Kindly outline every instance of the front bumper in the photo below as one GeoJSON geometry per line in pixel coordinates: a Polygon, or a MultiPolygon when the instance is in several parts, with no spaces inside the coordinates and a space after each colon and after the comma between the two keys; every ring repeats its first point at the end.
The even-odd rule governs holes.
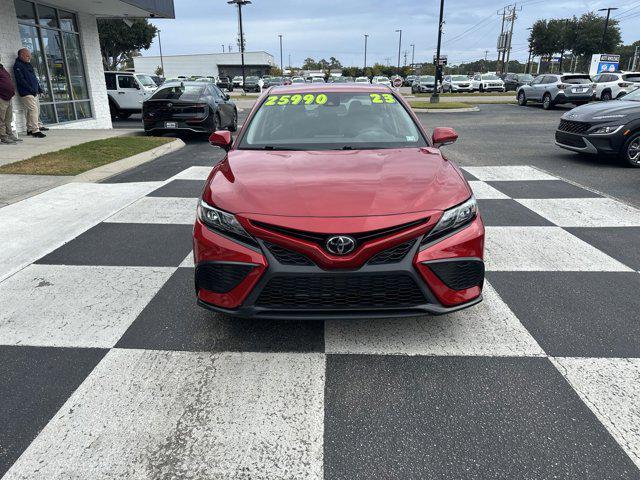
{"type": "Polygon", "coordinates": [[[259,249],[237,243],[210,230],[197,221],[194,232],[194,251],[196,267],[196,289],[199,305],[214,311],[245,318],[313,320],[326,319],[409,317],[424,314],[440,315],[470,307],[480,302],[484,277],[483,249],[484,245],[484,228],[481,219],[477,218],[470,225],[432,244],[420,247],[420,238],[415,238],[411,247],[401,260],[394,263],[372,264],[371,260],[356,270],[323,269],[314,264],[295,265],[275,255],[263,240],[258,239],[259,249]],[[212,287],[226,292],[214,292],[205,288],[212,264],[219,272],[222,264],[227,271],[223,275],[213,272],[217,279],[230,279],[229,267],[245,270],[223,288],[212,287]],[[468,282],[469,275],[474,275],[471,285],[458,283],[459,278],[468,282]]]}
{"type": "Polygon", "coordinates": [[[452,84],[451,87],[451,91],[454,92],[471,92],[473,91],[473,87],[471,85],[463,86],[452,84]]]}
{"type": "Polygon", "coordinates": [[[555,142],[558,147],[577,152],[598,155],[605,155],[609,156],[618,155],[626,141],[626,137],[621,133],[626,129],[622,128],[620,132],[610,135],[583,135],[557,130],[555,136],[555,142]]]}

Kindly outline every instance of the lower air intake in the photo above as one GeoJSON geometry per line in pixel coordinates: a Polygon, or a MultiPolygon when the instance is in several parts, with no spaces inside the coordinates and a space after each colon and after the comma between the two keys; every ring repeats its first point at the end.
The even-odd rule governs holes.
{"type": "Polygon", "coordinates": [[[463,261],[456,261],[429,263],[428,266],[441,281],[449,288],[455,290],[463,290],[481,285],[484,280],[484,274],[485,270],[483,262],[478,260],[468,260],[463,261]]]}
{"type": "Polygon", "coordinates": [[[213,263],[197,266],[195,273],[195,283],[197,289],[202,289],[216,293],[226,293],[232,290],[240,284],[254,268],[252,265],[238,264],[213,263]]]}

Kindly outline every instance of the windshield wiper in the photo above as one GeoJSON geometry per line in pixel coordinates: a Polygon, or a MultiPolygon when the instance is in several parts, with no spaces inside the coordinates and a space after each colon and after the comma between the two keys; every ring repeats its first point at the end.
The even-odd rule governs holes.
{"type": "Polygon", "coordinates": [[[295,148],[270,145],[263,145],[265,146],[255,147],[245,147],[241,149],[252,150],[264,150],[275,151],[279,150],[288,151],[297,151],[300,149],[295,148]]]}

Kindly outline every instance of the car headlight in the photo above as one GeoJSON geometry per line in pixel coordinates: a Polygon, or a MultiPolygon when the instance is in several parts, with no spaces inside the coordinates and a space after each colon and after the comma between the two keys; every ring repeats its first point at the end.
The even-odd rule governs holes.
{"type": "Polygon", "coordinates": [[[249,235],[239,222],[235,216],[231,214],[213,207],[208,204],[203,200],[200,200],[198,207],[198,216],[202,222],[212,229],[225,233],[229,233],[233,235],[237,235],[248,239],[252,239],[251,235],[249,235]]]}
{"type": "Polygon", "coordinates": [[[445,211],[439,221],[427,236],[427,239],[445,234],[471,222],[477,215],[478,210],[476,198],[472,195],[468,200],[461,204],[445,211]]]}
{"type": "Polygon", "coordinates": [[[589,132],[590,134],[599,135],[604,135],[613,134],[620,130],[623,126],[624,125],[616,125],[614,126],[608,126],[598,127],[589,132]]]}

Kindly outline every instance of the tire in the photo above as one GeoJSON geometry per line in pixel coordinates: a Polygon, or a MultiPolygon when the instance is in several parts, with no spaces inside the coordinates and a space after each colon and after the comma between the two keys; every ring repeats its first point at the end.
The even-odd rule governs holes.
{"type": "Polygon", "coordinates": [[[550,93],[545,93],[542,100],[542,105],[544,110],[549,110],[553,108],[553,104],[550,93]]]}
{"type": "Polygon", "coordinates": [[[623,147],[620,157],[626,164],[628,166],[636,168],[640,168],[640,131],[633,134],[627,141],[623,147]]]}
{"type": "Polygon", "coordinates": [[[112,121],[115,120],[118,116],[118,112],[119,110],[115,103],[113,101],[109,100],[109,104],[110,114],[112,121]]]}
{"type": "Polygon", "coordinates": [[[527,105],[527,101],[525,92],[523,91],[519,91],[517,97],[518,105],[522,106],[526,106],[527,105]]]}
{"type": "Polygon", "coordinates": [[[479,92],[484,93],[484,87],[481,83],[479,87],[479,92]]]}
{"type": "Polygon", "coordinates": [[[234,118],[232,123],[229,127],[229,131],[232,132],[236,132],[238,129],[238,116],[237,109],[234,114],[234,118]]]}
{"type": "Polygon", "coordinates": [[[608,101],[612,100],[612,95],[610,91],[606,90],[601,95],[601,100],[604,101],[608,101]]]}

